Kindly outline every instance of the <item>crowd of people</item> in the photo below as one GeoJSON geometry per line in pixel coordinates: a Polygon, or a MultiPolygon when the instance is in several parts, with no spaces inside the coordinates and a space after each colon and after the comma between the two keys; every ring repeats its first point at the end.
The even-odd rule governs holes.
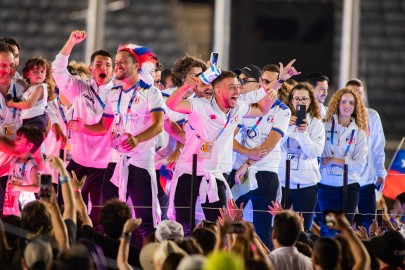
{"type": "Polygon", "coordinates": [[[87,37],[84,31],[74,30],[51,64],[43,57],[30,57],[22,69],[22,76],[18,72],[20,45],[15,39],[6,37],[0,40],[0,231],[0,266],[5,269],[238,269],[403,269],[405,260],[405,233],[402,217],[405,212],[405,193],[398,195],[393,209],[387,209],[383,201],[377,202],[376,193],[381,191],[386,177],[383,128],[377,111],[365,107],[365,86],[359,79],[353,79],[332,95],[328,104],[329,77],[317,72],[306,75],[303,82],[294,81],[294,76],[301,74],[295,67],[295,59],[284,65],[267,64],[262,69],[252,64],[233,70],[221,70],[214,58],[208,61],[187,55],[177,60],[172,67],[164,69],[152,49],[134,44],[121,44],[114,55],[105,49],[92,53],[89,66],[69,59],[72,50],[87,37]],[[376,216],[376,209],[385,210],[376,216]]]}

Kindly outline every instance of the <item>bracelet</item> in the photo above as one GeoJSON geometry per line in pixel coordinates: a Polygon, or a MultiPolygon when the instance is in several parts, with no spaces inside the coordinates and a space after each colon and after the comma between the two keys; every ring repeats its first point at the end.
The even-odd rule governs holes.
{"type": "Polygon", "coordinates": [[[248,165],[249,168],[251,165],[254,165],[248,161],[250,160],[248,158],[245,163],[248,165]]]}
{"type": "Polygon", "coordinates": [[[60,176],[59,179],[60,184],[62,185],[66,183],[70,180],[69,176],[60,176]]]}
{"type": "Polygon", "coordinates": [[[282,84],[283,82],[284,84],[285,80],[280,79],[279,75],[277,75],[277,79],[278,83],[282,84]]]}
{"type": "Polygon", "coordinates": [[[81,193],[81,189],[74,189],[73,192],[76,193],[81,193]]]}
{"type": "Polygon", "coordinates": [[[124,231],[121,235],[121,239],[122,238],[126,240],[129,241],[131,237],[131,233],[125,232],[124,231]]]}
{"type": "Polygon", "coordinates": [[[377,233],[373,232],[372,231],[369,235],[370,238],[378,236],[377,235],[377,233]]]}

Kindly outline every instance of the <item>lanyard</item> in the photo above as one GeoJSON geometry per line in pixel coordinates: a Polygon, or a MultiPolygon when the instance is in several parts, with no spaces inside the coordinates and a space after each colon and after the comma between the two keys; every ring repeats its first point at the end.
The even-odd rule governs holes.
{"type": "Polygon", "coordinates": [[[96,97],[100,104],[103,110],[105,106],[105,105],[97,93],[91,85],[90,84],[90,88],[94,95],[96,97]]]}
{"type": "MultiPolygon", "coordinates": [[[[15,98],[17,96],[15,84],[13,84],[13,94],[15,98]]],[[[17,112],[17,108],[13,108],[13,119],[15,119],[17,112]]]]}
{"type": "MultiPolygon", "coordinates": [[[[231,112],[229,112],[227,116],[227,121],[223,127],[215,138],[212,142],[215,142],[220,136],[226,128],[230,120],[230,116],[231,112]]],[[[200,135],[198,134],[196,134],[196,137],[201,140],[202,140],[200,135]]],[[[190,129],[194,131],[195,131],[195,130],[191,125],[189,122],[190,129]]]]}
{"type": "MultiPolygon", "coordinates": [[[[25,175],[26,166],[28,162],[31,158],[28,158],[27,161],[25,161],[22,165],[21,172],[21,176],[24,177],[25,175]]],[[[16,172],[14,167],[13,172],[13,176],[16,177],[16,172]]]]}
{"type": "MultiPolygon", "coordinates": [[[[131,89],[133,89],[133,93],[130,100],[128,104],[126,117],[126,121],[125,125],[128,121],[128,115],[130,114],[133,101],[134,101],[136,94],[137,91],[140,85],[139,82],[131,89]]],[[[120,115],[120,106],[123,90],[122,86],[121,88],[120,95],[119,95],[117,107],[117,114],[120,115]]]]}
{"type": "Polygon", "coordinates": [[[67,124],[67,120],[65,114],[61,103],[59,97],[57,97],[57,101],[59,110],[62,117],[64,123],[67,124]]]}
{"type": "MultiPolygon", "coordinates": [[[[331,136],[331,138],[330,142],[332,147],[331,150],[333,156],[335,155],[334,150],[334,137],[335,121],[336,120],[332,119],[331,136]]],[[[343,157],[346,157],[350,149],[351,145],[353,141],[355,130],[353,129],[351,133],[351,135],[347,146],[345,151],[343,155],[343,157]]]]}
{"type": "MultiPolygon", "coordinates": [[[[290,138],[291,134],[287,139],[287,147],[289,153],[290,151],[290,138]]],[[[301,147],[300,148],[299,144],[297,148],[300,149],[301,147]]]]}
{"type": "MultiPolygon", "coordinates": [[[[65,123],[66,126],[68,122],[67,121],[62,105],[58,96],[57,97],[58,107],[64,123],[65,123]]],[[[68,130],[68,137],[70,140],[72,131],[68,130]]],[[[73,118],[74,108],[73,110],[72,108],[72,120],[73,118]]]]}
{"type": "Polygon", "coordinates": [[[248,134],[250,138],[250,134],[252,134],[257,127],[261,121],[263,117],[259,117],[259,118],[254,125],[249,131],[249,134],[248,134]]]}

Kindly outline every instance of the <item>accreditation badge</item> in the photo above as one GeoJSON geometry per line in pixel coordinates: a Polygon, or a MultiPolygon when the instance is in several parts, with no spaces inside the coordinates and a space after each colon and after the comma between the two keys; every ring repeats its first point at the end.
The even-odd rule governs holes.
{"type": "Polygon", "coordinates": [[[212,152],[214,144],[213,142],[203,142],[201,146],[199,154],[199,158],[210,159],[212,152]]]}
{"type": "Polygon", "coordinates": [[[330,174],[334,176],[342,176],[343,174],[343,168],[340,166],[336,165],[332,165],[331,168],[330,174]]]}
{"type": "Polygon", "coordinates": [[[15,138],[17,129],[15,124],[13,123],[9,124],[3,124],[2,126],[2,130],[4,134],[5,137],[9,140],[14,140],[15,138]]]}
{"type": "Polygon", "coordinates": [[[299,154],[293,153],[289,153],[287,156],[287,157],[290,161],[290,169],[294,170],[298,170],[299,164],[299,154]]]}

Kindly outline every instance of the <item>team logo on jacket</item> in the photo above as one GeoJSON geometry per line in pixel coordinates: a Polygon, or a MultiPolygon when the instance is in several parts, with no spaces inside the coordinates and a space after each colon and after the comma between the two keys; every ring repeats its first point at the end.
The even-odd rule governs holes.
{"type": "Polygon", "coordinates": [[[272,115],[271,115],[267,117],[267,122],[269,123],[273,123],[275,121],[275,117],[272,115]]]}
{"type": "Polygon", "coordinates": [[[239,121],[239,115],[235,115],[231,122],[232,123],[236,123],[234,122],[238,123],[239,121]]]}
{"type": "Polygon", "coordinates": [[[138,97],[137,96],[134,100],[134,103],[137,104],[140,102],[140,98],[138,97]]]}
{"type": "Polygon", "coordinates": [[[256,130],[247,129],[246,131],[247,137],[250,137],[248,138],[252,139],[254,138],[258,135],[256,130]]]}

